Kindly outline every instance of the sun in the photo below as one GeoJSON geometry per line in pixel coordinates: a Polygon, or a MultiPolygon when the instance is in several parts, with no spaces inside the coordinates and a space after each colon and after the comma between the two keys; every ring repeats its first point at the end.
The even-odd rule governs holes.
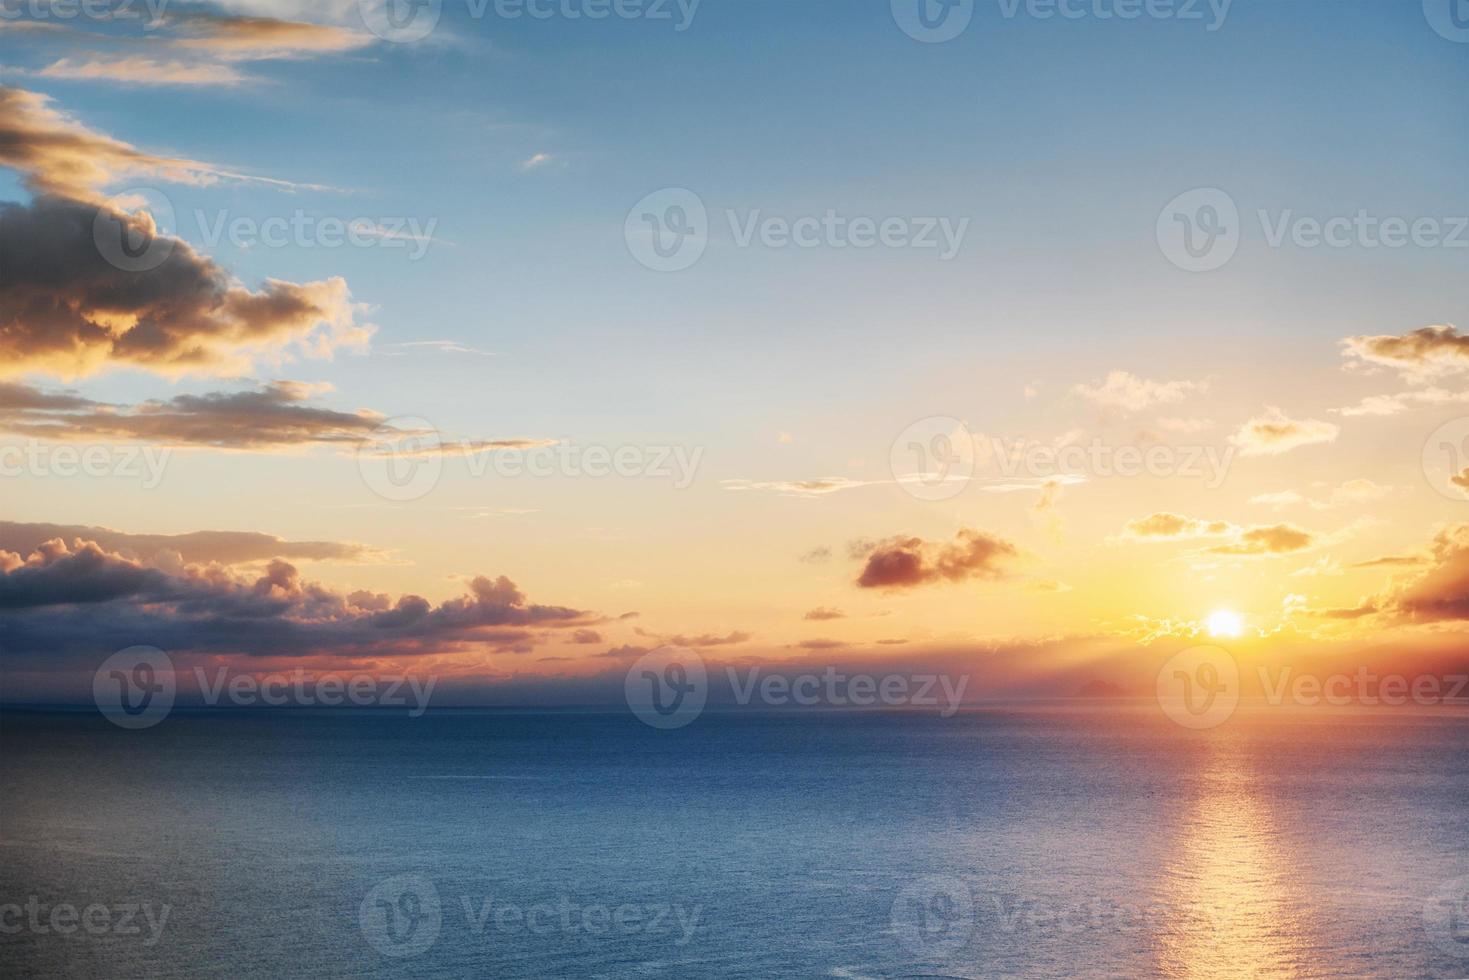
{"type": "Polygon", "coordinates": [[[1238,637],[1243,634],[1244,626],[1243,619],[1238,613],[1225,609],[1221,609],[1213,612],[1208,616],[1206,624],[1209,634],[1214,637],[1238,637]]]}

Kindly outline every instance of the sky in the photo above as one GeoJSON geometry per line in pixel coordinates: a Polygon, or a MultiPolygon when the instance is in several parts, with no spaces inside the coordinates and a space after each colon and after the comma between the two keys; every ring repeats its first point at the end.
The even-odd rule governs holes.
{"type": "Polygon", "coordinates": [[[576,702],[619,687],[629,662],[668,643],[726,663],[948,665],[981,673],[983,694],[1065,694],[1091,679],[1144,688],[1171,651],[1212,637],[1253,656],[1408,664],[1453,657],[1469,616],[1469,341],[1461,331],[1469,226],[1464,177],[1469,28],[1449,3],[854,0],[850,2],[507,0],[87,4],[8,0],[0,8],[0,633],[6,698],[84,697],[97,664],[122,647],[157,646],[181,663],[431,672],[467,700],[576,702]]]}

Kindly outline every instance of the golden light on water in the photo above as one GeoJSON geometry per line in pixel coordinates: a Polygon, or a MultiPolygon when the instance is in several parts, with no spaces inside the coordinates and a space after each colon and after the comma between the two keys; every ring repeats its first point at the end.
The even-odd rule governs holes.
{"type": "Polygon", "coordinates": [[[1198,783],[1198,794],[1167,878],[1167,903],[1173,914],[1160,940],[1157,957],[1160,975],[1181,980],[1223,980],[1240,977],[1294,977],[1306,967],[1310,936],[1290,888],[1292,861],[1282,852],[1272,813],[1254,788],[1259,776],[1246,750],[1234,739],[1217,740],[1198,783]]]}

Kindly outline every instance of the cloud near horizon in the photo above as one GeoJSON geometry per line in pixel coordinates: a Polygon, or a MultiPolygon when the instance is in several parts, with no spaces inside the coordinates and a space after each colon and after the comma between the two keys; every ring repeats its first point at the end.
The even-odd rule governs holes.
{"type": "Polygon", "coordinates": [[[173,652],[297,658],[320,656],[354,660],[471,652],[522,653],[533,650],[538,630],[583,629],[601,620],[593,613],[566,607],[531,604],[510,578],[480,576],[471,580],[467,593],[436,606],[416,595],[392,596],[364,591],[342,593],[302,580],[295,566],[275,559],[259,577],[236,572],[222,564],[153,565],[107,550],[95,541],[52,539],[27,555],[0,550],[0,647],[11,657],[76,658],[142,644],[173,652]]]}

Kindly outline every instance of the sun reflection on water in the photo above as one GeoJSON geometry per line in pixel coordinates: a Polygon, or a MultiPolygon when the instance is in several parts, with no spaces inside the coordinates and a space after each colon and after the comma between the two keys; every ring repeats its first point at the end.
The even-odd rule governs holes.
{"type": "Polygon", "coordinates": [[[1170,919],[1160,935],[1156,957],[1160,975],[1191,980],[1219,980],[1243,977],[1296,977],[1309,972],[1309,928],[1293,898],[1292,872],[1287,854],[1283,853],[1271,808],[1258,787],[1256,766],[1241,739],[1219,733],[1213,740],[1198,782],[1199,791],[1163,888],[1170,919]]]}

